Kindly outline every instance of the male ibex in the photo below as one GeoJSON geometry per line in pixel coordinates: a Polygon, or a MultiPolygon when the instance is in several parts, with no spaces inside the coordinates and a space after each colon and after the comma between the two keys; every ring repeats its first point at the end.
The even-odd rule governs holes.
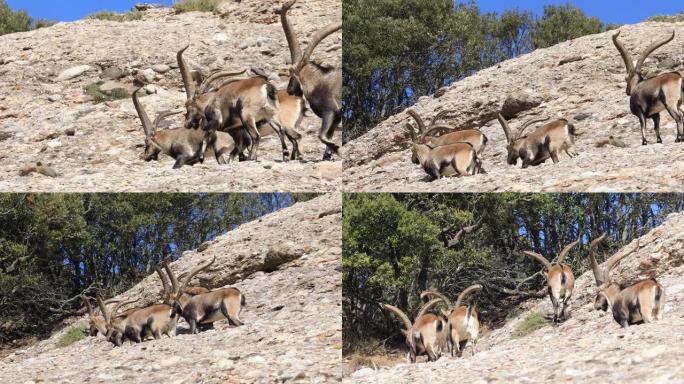
{"type": "Polygon", "coordinates": [[[413,150],[416,155],[419,162],[423,169],[433,180],[454,174],[461,176],[473,175],[481,172],[482,165],[476,151],[470,143],[457,143],[433,147],[429,145],[417,142],[412,127],[407,123],[410,135],[413,142],[413,150]]]}
{"type": "MultiPolygon", "coordinates": [[[[189,45],[177,52],[177,59],[187,96],[186,106],[185,127],[195,129],[205,125],[205,110],[213,102],[216,92],[210,89],[215,82],[224,78],[240,75],[247,71],[232,72],[228,71],[220,71],[213,74],[197,83],[193,77],[183,55],[189,45]]],[[[306,109],[304,100],[300,97],[288,95],[286,91],[279,91],[277,94],[279,111],[278,116],[284,134],[293,145],[293,151],[289,159],[301,159],[301,154],[299,150],[299,142],[301,136],[296,129],[300,124],[306,109]]],[[[237,143],[235,151],[231,155],[231,160],[238,155],[243,159],[242,150],[251,147],[251,139],[247,131],[243,128],[236,128],[230,132],[237,143]]],[[[270,125],[281,140],[284,159],[287,159],[288,150],[284,143],[279,127],[269,120],[263,120],[256,122],[260,135],[266,126],[270,125]]],[[[266,75],[252,68],[254,73],[265,79],[266,75]]],[[[230,78],[228,82],[243,80],[243,78],[230,78]]],[[[215,122],[217,126],[219,122],[215,122]]]]}
{"type": "Polygon", "coordinates": [[[341,99],[342,73],[340,69],[322,65],[309,60],[315,48],[324,38],[337,31],[342,27],[341,21],[325,27],[312,36],[303,54],[292,25],[288,18],[287,13],[297,0],[290,0],[285,3],[279,11],[281,22],[290,50],[292,66],[289,71],[290,77],[287,89],[289,94],[305,97],[315,114],[323,120],[319,133],[319,139],[327,146],[322,160],[331,160],[332,154],[338,152],[339,146],[332,141],[333,134],[342,120],[341,99]]]}
{"type": "Polygon", "coordinates": [[[405,329],[402,329],[402,334],[405,336],[408,349],[407,360],[411,363],[415,363],[417,356],[427,355],[429,361],[436,361],[441,355],[446,346],[446,320],[440,315],[430,313],[426,313],[428,309],[440,301],[442,299],[434,299],[426,304],[420,309],[418,314],[414,323],[411,322],[406,314],[398,308],[389,304],[379,303],[380,307],[397,315],[404,325],[405,329]]]}
{"type": "Polygon", "coordinates": [[[643,145],[647,144],[645,133],[647,117],[653,120],[658,143],[662,143],[660,132],[660,112],[666,109],[676,123],[677,133],[675,142],[684,142],[684,113],[679,109],[682,104],[684,88],[684,82],[681,74],[677,72],[665,73],[649,79],[645,79],[641,72],[641,67],[648,56],[654,51],[674,39],[675,35],[674,29],[671,36],[650,45],[640,56],[635,67],[630,55],[618,39],[620,30],[611,37],[620,54],[625,65],[627,73],[626,82],[626,92],[630,97],[630,111],[639,119],[643,145]]]}
{"type": "MultiPolygon", "coordinates": [[[[654,320],[662,320],[666,298],[665,288],[653,278],[639,281],[625,288],[613,282],[610,277],[610,272],[623,258],[639,249],[639,239],[634,249],[606,261],[603,268],[597,263],[594,253],[590,250],[590,258],[593,272],[598,289],[594,304],[595,309],[604,311],[611,310],[615,321],[623,327],[640,323],[648,323],[654,320]]],[[[605,234],[593,241],[598,242],[604,239],[606,235],[605,234]]]]}
{"type": "Polygon", "coordinates": [[[160,113],[152,123],[140,102],[137,94],[141,88],[138,88],[132,95],[133,103],[141,121],[145,135],[145,149],[143,157],[145,161],[157,160],[161,152],[175,159],[174,170],[186,164],[191,165],[203,161],[204,152],[208,145],[212,144],[218,162],[222,164],[223,157],[232,151],[235,145],[230,135],[222,132],[205,132],[201,130],[175,129],[169,129],[157,131],[158,126],[164,118],[182,112],[180,111],[167,111],[160,113]]]}
{"type": "Polygon", "coordinates": [[[447,342],[448,350],[452,357],[456,355],[460,356],[470,340],[472,355],[474,355],[477,341],[479,334],[479,316],[474,306],[461,306],[462,303],[466,296],[483,288],[480,284],[475,284],[467,288],[459,295],[455,304],[452,304],[450,300],[444,295],[438,292],[432,291],[426,291],[421,294],[421,298],[428,296],[432,296],[445,303],[448,308],[443,314],[447,317],[448,323],[448,331],[447,342]]]}
{"type": "Polygon", "coordinates": [[[567,307],[573,292],[574,286],[574,275],[569,265],[563,263],[564,259],[571,249],[578,244],[580,240],[577,240],[564,247],[558,256],[556,263],[553,264],[540,254],[530,251],[524,251],[524,254],[533,258],[545,266],[546,271],[544,272],[547,282],[549,297],[552,303],[554,311],[552,322],[553,325],[561,319],[567,320],[567,307]]]}
{"type": "Polygon", "coordinates": [[[177,277],[170,268],[168,264],[164,264],[164,268],[169,276],[171,283],[171,299],[173,300],[175,309],[185,320],[190,326],[190,333],[197,333],[197,327],[200,325],[208,325],[225,318],[229,320],[229,323],[238,326],[242,325],[239,316],[241,309],[245,304],[245,299],[241,292],[236,288],[223,288],[195,295],[194,296],[186,292],[186,288],[191,279],[200,272],[209,268],[215,262],[215,256],[211,261],[195,268],[189,273],[179,282],[177,277]]]}
{"type": "MultiPolygon", "coordinates": [[[[106,325],[107,324],[103,315],[96,315],[94,311],[89,302],[90,298],[86,297],[85,295],[81,295],[81,300],[85,303],[89,317],[89,336],[95,336],[99,333],[106,337],[107,331],[106,325]]],[[[104,305],[106,306],[113,303],[117,303],[122,300],[113,298],[104,301],[104,305]]]]}
{"type": "MultiPolygon", "coordinates": [[[[487,137],[480,131],[476,129],[470,129],[458,130],[452,126],[440,124],[436,124],[437,120],[446,114],[444,110],[434,116],[429,127],[426,127],[421,117],[414,111],[409,109],[407,112],[416,122],[420,135],[419,144],[426,144],[432,147],[457,143],[464,142],[471,144],[479,157],[484,150],[488,141],[487,137]],[[435,136],[439,131],[446,132],[439,136],[435,136]]],[[[413,149],[411,161],[415,164],[419,164],[417,153],[413,149]]],[[[413,126],[409,125],[410,129],[413,130],[413,126]]],[[[412,137],[416,135],[413,131],[412,137]]]]}
{"type": "Polygon", "coordinates": [[[559,163],[559,155],[561,151],[565,151],[568,156],[573,157],[578,155],[574,145],[575,129],[574,125],[563,119],[554,120],[535,130],[531,133],[527,135],[522,135],[527,127],[535,123],[547,120],[549,118],[540,118],[532,119],[526,122],[520,127],[515,135],[513,135],[507,121],[499,112],[497,118],[504,131],[507,142],[507,163],[510,165],[516,165],[519,158],[522,160],[522,168],[526,168],[531,165],[534,166],[541,164],[551,157],[554,163],[559,163]]]}

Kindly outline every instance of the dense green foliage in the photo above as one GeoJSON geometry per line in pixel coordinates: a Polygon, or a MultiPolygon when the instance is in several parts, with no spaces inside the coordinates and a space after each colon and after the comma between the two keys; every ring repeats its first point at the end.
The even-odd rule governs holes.
{"type": "Polygon", "coordinates": [[[294,198],[288,194],[202,194],[40,194],[36,195],[0,194],[0,309],[0,343],[25,336],[48,334],[61,318],[72,314],[83,306],[76,296],[90,286],[100,289],[105,297],[124,291],[152,272],[155,264],[167,258],[177,259],[183,251],[196,248],[202,243],[243,223],[292,204],[297,199],[307,199],[306,195],[294,198]]]}
{"type": "Polygon", "coordinates": [[[18,32],[22,32],[50,26],[54,24],[54,22],[41,19],[34,21],[24,10],[14,11],[9,7],[5,0],[0,0],[0,35],[18,32]]]}
{"type": "Polygon", "coordinates": [[[383,302],[396,305],[413,318],[421,305],[420,292],[427,289],[437,289],[453,299],[466,287],[477,282],[483,284],[483,290],[472,297],[477,303],[483,322],[495,327],[525,298],[543,296],[544,279],[540,264],[522,255],[522,250],[533,250],[553,259],[565,245],[579,238],[582,242],[569,253],[566,260],[578,276],[589,268],[587,254],[589,241],[606,231],[610,240],[601,244],[598,253],[600,260],[616,251],[636,236],[661,223],[667,214],[684,209],[684,200],[681,195],[616,194],[352,194],[344,196],[343,229],[343,328],[345,353],[354,350],[360,343],[391,338],[396,342],[401,342],[396,319],[379,308],[377,304],[383,302]],[[478,224],[473,231],[462,235],[459,242],[453,239],[462,228],[478,224]]]}
{"type": "Polygon", "coordinates": [[[679,14],[673,15],[658,15],[652,16],[647,19],[647,21],[662,22],[667,22],[671,23],[680,22],[684,21],[684,12],[680,12],[679,14]]]}
{"type": "Polygon", "coordinates": [[[541,47],[547,47],[568,39],[599,32],[607,28],[598,19],[587,17],[580,9],[570,5],[546,6],[542,17],[536,17],[528,11],[513,9],[500,14],[482,13],[473,1],[455,3],[451,0],[344,0],[343,5],[343,104],[345,120],[344,141],[346,142],[363,134],[379,122],[416,102],[419,97],[432,94],[440,88],[482,69],[541,47]]]}
{"type": "Polygon", "coordinates": [[[190,12],[194,11],[205,12],[210,12],[216,9],[216,7],[220,4],[222,0],[179,0],[174,3],[173,7],[176,11],[181,13],[184,12],[190,12]]]}
{"type": "Polygon", "coordinates": [[[512,333],[511,337],[516,338],[523,337],[533,332],[538,329],[542,328],[548,324],[548,322],[542,314],[538,312],[530,312],[524,320],[519,323],[516,328],[512,333]]]}
{"type": "Polygon", "coordinates": [[[85,338],[87,334],[85,329],[75,326],[70,328],[62,335],[57,343],[58,347],[65,347],[72,344],[85,338]]]}

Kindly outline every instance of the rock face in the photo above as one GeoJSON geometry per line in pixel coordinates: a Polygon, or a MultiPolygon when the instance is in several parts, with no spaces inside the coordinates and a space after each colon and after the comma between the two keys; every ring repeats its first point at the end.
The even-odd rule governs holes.
{"type": "MultiPolygon", "coordinates": [[[[3,92],[0,103],[0,191],[84,191],[326,191],[335,190],[341,183],[342,162],[338,160],[331,165],[321,162],[325,147],[316,136],[322,121],[310,110],[300,125],[301,148],[305,161],[282,162],[280,141],[273,135],[263,138],[259,153],[259,161],[219,166],[210,154],[204,164],[172,171],[173,159],[161,155],[160,161],[147,163],[140,159],[144,144],[144,136],[140,122],[129,98],[112,103],[95,103],[92,95],[84,92],[85,87],[116,80],[128,90],[143,85],[154,94],[140,98],[152,120],[161,111],[184,107],[186,98],[176,60],[176,52],[187,44],[191,45],[184,55],[190,66],[206,73],[216,69],[261,68],[280,90],[285,87],[287,78],[277,76],[289,67],[290,54],[279,19],[272,11],[282,2],[261,2],[259,7],[246,0],[238,3],[239,17],[194,12],[177,15],[169,8],[147,10],[142,20],[127,22],[88,20],[60,24],[34,31],[0,36],[0,87],[11,92],[3,92]],[[26,178],[18,175],[19,169],[38,161],[51,164],[61,176],[55,180],[36,174],[26,178]],[[76,136],[46,139],[69,128],[76,130],[76,136]]],[[[341,0],[301,0],[291,9],[291,18],[301,43],[305,44],[316,30],[341,18],[341,0]]],[[[340,67],[341,63],[341,31],[325,39],[314,52],[312,59],[340,67]]],[[[182,127],[183,115],[168,119],[165,128],[182,127]]],[[[333,140],[341,142],[339,131],[333,140]]]]}
{"type": "MultiPolygon", "coordinates": [[[[681,230],[684,225],[684,213],[670,215],[665,223],[640,238],[640,248],[636,253],[626,257],[610,274],[615,282],[630,284],[640,279],[654,277],[666,288],[667,300],[663,319],[649,324],[636,325],[623,329],[614,321],[611,314],[593,310],[593,302],[596,292],[594,278],[590,270],[577,278],[571,305],[571,318],[557,327],[547,326],[520,338],[512,338],[511,333],[532,310],[545,314],[553,312],[548,298],[526,302],[521,314],[508,321],[505,326],[489,333],[478,342],[475,357],[470,356],[470,347],[466,348],[463,358],[442,358],[434,363],[402,364],[369,372],[367,368],[361,368],[347,378],[345,382],[374,383],[446,383],[461,382],[484,383],[497,382],[518,383],[559,382],[594,383],[634,383],[653,382],[674,383],[684,381],[684,368],[682,364],[684,357],[684,326],[681,320],[684,314],[684,235],[681,230]]],[[[635,246],[636,241],[623,248],[620,252],[630,252],[635,246]]]]}
{"type": "MultiPolygon", "coordinates": [[[[329,194],[304,203],[300,203],[239,227],[215,239],[201,252],[189,251],[170,266],[177,273],[182,273],[215,256],[216,261],[208,273],[199,273],[194,282],[213,289],[225,286],[238,287],[247,299],[240,316],[245,325],[230,328],[227,321],[216,322],[213,329],[194,335],[187,334],[187,322],[179,324],[179,335],[116,348],[101,336],[87,338],[60,349],[56,344],[63,331],[43,342],[11,354],[0,362],[0,377],[9,382],[88,382],[129,383],[168,382],[176,383],[199,382],[205,383],[282,382],[328,382],[341,380],[341,295],[341,195],[329,194]]],[[[161,285],[157,276],[153,273],[121,297],[141,297],[141,304],[159,302],[161,285]]],[[[86,318],[77,318],[72,322],[85,327],[86,318]]]]}
{"type": "MultiPolygon", "coordinates": [[[[661,133],[665,144],[656,144],[652,121],[648,121],[647,138],[651,144],[642,147],[638,119],[629,111],[629,97],[625,92],[625,66],[611,40],[614,30],[566,42],[504,62],[451,85],[439,95],[421,98],[413,108],[427,121],[439,111],[450,111],[444,121],[459,127],[480,127],[490,140],[482,156],[486,174],[462,178],[448,178],[429,183],[423,170],[410,162],[409,136],[404,127],[406,121],[416,125],[405,112],[392,116],[361,137],[344,146],[345,177],[344,182],[346,190],[361,191],[433,191],[437,192],[521,191],[528,192],[551,191],[684,191],[684,143],[674,143],[676,132],[674,120],[666,113],[661,113],[661,133]],[[576,141],[581,156],[572,159],[563,153],[559,165],[548,161],[541,166],[524,169],[506,164],[506,143],[502,128],[495,119],[495,113],[502,110],[509,116],[513,131],[531,117],[566,118],[572,122],[580,134],[576,141]],[[596,144],[611,135],[626,143],[626,148],[607,147],[597,148],[596,144]]],[[[636,61],[640,53],[652,42],[676,30],[676,39],[654,52],[643,66],[649,75],[684,70],[684,23],[647,23],[622,27],[621,39],[636,61]]]]}

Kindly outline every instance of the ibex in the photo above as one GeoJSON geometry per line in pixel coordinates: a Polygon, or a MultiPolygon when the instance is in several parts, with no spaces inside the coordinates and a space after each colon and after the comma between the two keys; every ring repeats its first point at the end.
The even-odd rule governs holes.
{"type": "MultiPolygon", "coordinates": [[[[103,315],[96,315],[94,311],[89,302],[90,299],[84,295],[81,295],[81,300],[85,303],[89,317],[89,336],[97,336],[98,332],[105,337],[107,333],[107,324],[103,315]]],[[[106,306],[113,303],[117,303],[122,300],[113,298],[104,301],[104,305],[106,306]]]]}
{"type": "MultiPolygon", "coordinates": [[[[426,127],[421,117],[414,110],[408,110],[407,113],[416,121],[420,135],[419,144],[426,144],[432,147],[457,143],[462,142],[466,142],[472,145],[479,157],[485,149],[488,139],[483,133],[476,129],[470,129],[458,130],[448,125],[436,124],[437,120],[445,114],[445,110],[440,112],[433,118],[429,127],[426,127]],[[446,132],[439,136],[434,136],[440,131],[446,132]]],[[[419,164],[418,156],[415,150],[412,150],[412,157],[411,159],[414,164],[419,164]]],[[[413,130],[413,126],[409,125],[410,129],[413,130]]],[[[414,131],[411,136],[415,136],[414,131]]]]}
{"type": "Polygon", "coordinates": [[[574,275],[569,265],[563,263],[564,259],[571,249],[578,244],[580,240],[577,240],[564,247],[558,256],[556,263],[553,264],[540,254],[530,251],[524,251],[524,254],[533,258],[545,266],[546,271],[544,272],[547,282],[549,297],[552,303],[554,312],[552,322],[553,325],[561,319],[566,320],[567,316],[566,310],[574,288],[574,275]]]}
{"type": "Polygon", "coordinates": [[[554,120],[535,130],[531,133],[527,135],[522,135],[527,127],[535,123],[547,120],[549,118],[540,118],[532,119],[526,122],[520,127],[515,135],[513,135],[507,121],[499,112],[497,118],[504,131],[507,142],[507,164],[516,166],[518,158],[522,160],[522,168],[526,168],[531,165],[534,166],[541,164],[551,157],[554,163],[559,163],[559,155],[561,151],[565,151],[568,156],[573,157],[578,155],[574,145],[575,129],[574,125],[563,119],[554,120]]]}
{"type": "MultiPolygon", "coordinates": [[[[623,258],[639,249],[639,241],[637,241],[636,247],[631,251],[608,260],[603,268],[598,265],[594,253],[590,250],[590,259],[598,291],[594,304],[595,309],[604,311],[611,310],[615,321],[624,328],[634,324],[649,323],[654,320],[662,320],[666,298],[665,288],[653,278],[639,281],[627,287],[623,287],[613,282],[610,277],[610,272],[623,258]]],[[[603,234],[596,242],[601,241],[607,235],[603,234]]]]}
{"type": "Polygon", "coordinates": [[[630,97],[630,111],[639,119],[643,145],[647,144],[645,133],[647,117],[653,120],[658,143],[662,143],[660,132],[660,112],[666,110],[675,121],[677,128],[677,134],[675,142],[684,142],[684,115],[680,110],[683,100],[682,95],[684,91],[684,82],[680,73],[676,72],[665,73],[649,79],[645,79],[641,72],[641,67],[648,56],[654,51],[674,39],[675,35],[674,29],[671,36],[650,45],[640,56],[635,67],[630,55],[618,39],[620,30],[612,36],[612,40],[619,52],[625,65],[627,73],[626,80],[626,92],[630,97]]]}
{"type": "Polygon", "coordinates": [[[444,176],[449,176],[453,174],[460,176],[474,175],[481,172],[482,164],[473,146],[469,143],[457,143],[433,147],[429,145],[417,142],[412,127],[407,123],[410,135],[413,142],[413,150],[417,158],[419,163],[432,180],[438,179],[444,176]]]}
{"type": "Polygon", "coordinates": [[[290,78],[287,89],[289,94],[305,97],[315,114],[323,120],[319,133],[319,139],[327,146],[322,160],[330,160],[333,153],[338,153],[339,146],[332,141],[333,134],[340,124],[342,118],[341,99],[342,73],[340,69],[322,65],[309,60],[315,48],[324,38],[341,29],[342,25],[341,21],[325,27],[312,36],[303,54],[292,25],[288,18],[287,13],[297,0],[290,0],[285,3],[279,11],[281,22],[290,50],[292,66],[289,71],[290,78]]]}
{"type": "MultiPolygon", "coordinates": [[[[187,96],[186,106],[185,127],[195,129],[205,124],[205,110],[212,103],[216,92],[208,90],[215,81],[228,77],[240,75],[247,71],[232,72],[228,71],[220,71],[196,83],[183,56],[189,45],[177,52],[177,59],[187,96]]],[[[293,151],[289,159],[298,159],[302,157],[299,151],[299,142],[301,136],[296,129],[300,124],[306,109],[305,102],[301,97],[291,96],[285,91],[279,91],[277,95],[279,107],[278,116],[284,134],[293,145],[293,151]]],[[[231,153],[231,160],[239,155],[241,160],[243,159],[242,150],[251,146],[251,139],[247,131],[241,128],[236,128],[230,132],[237,143],[235,152],[231,153]]],[[[282,141],[284,160],[288,155],[288,150],[284,143],[279,127],[275,126],[270,120],[262,120],[257,122],[257,127],[260,133],[269,124],[282,141]]],[[[258,76],[265,78],[264,74],[259,71],[252,69],[258,76]]],[[[245,79],[229,79],[229,82],[245,79]]],[[[217,126],[219,122],[215,122],[217,126]]]]}
{"type": "Polygon", "coordinates": [[[483,288],[480,284],[475,284],[465,289],[458,297],[455,305],[445,296],[439,292],[431,291],[426,291],[421,294],[421,298],[428,296],[433,296],[447,305],[448,309],[443,314],[447,317],[448,323],[448,329],[447,344],[448,350],[452,357],[457,355],[460,357],[468,342],[470,341],[472,354],[475,354],[476,345],[479,334],[479,316],[474,306],[461,306],[462,303],[466,296],[483,288]]]}
{"type": "Polygon", "coordinates": [[[219,163],[224,162],[223,157],[231,152],[235,146],[232,138],[228,134],[221,132],[210,133],[199,130],[175,129],[157,130],[159,125],[164,118],[182,112],[178,111],[169,111],[161,112],[152,123],[148,116],[137,95],[141,88],[138,88],[132,95],[133,103],[141,121],[145,135],[145,149],[143,157],[145,161],[158,160],[159,153],[163,153],[175,159],[174,169],[180,168],[184,165],[191,165],[203,161],[205,148],[211,143],[214,149],[215,157],[219,163]]]}
{"type": "Polygon", "coordinates": [[[195,268],[182,279],[180,283],[168,264],[164,264],[164,268],[170,278],[172,289],[171,299],[173,300],[175,310],[183,317],[190,327],[190,333],[195,334],[199,325],[208,325],[225,318],[229,320],[229,323],[238,326],[244,324],[240,321],[239,316],[241,309],[245,304],[245,299],[241,292],[236,288],[223,288],[195,295],[191,295],[186,292],[186,288],[191,279],[200,272],[209,268],[215,262],[215,256],[211,261],[195,268]]]}
{"type": "Polygon", "coordinates": [[[411,363],[415,363],[417,356],[427,355],[429,361],[436,361],[441,355],[446,343],[446,320],[440,315],[430,313],[426,313],[428,309],[440,301],[442,299],[434,299],[426,304],[420,309],[418,314],[414,323],[411,322],[406,314],[398,308],[389,304],[379,303],[380,307],[397,315],[404,325],[405,329],[402,329],[402,334],[405,336],[408,349],[407,360],[411,363]]]}

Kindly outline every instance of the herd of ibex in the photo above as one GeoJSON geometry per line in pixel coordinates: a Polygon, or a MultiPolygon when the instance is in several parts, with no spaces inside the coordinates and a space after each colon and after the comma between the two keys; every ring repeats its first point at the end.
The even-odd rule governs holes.
{"type": "MultiPolygon", "coordinates": [[[[446,112],[441,110],[433,119],[430,127],[426,128],[422,120],[414,110],[406,111],[418,124],[420,136],[416,137],[413,126],[406,123],[412,143],[412,162],[420,165],[432,181],[446,176],[467,176],[483,173],[481,155],[488,138],[478,129],[469,127],[460,128],[444,124],[435,124],[446,112]]],[[[647,144],[645,129],[647,118],[653,119],[658,144],[662,142],[660,131],[660,112],[667,111],[676,122],[677,132],[675,143],[684,142],[684,81],[680,72],[670,72],[646,79],[641,72],[641,67],[648,56],[658,48],[673,40],[676,32],[670,36],[649,46],[640,56],[635,66],[631,57],[618,39],[620,30],[611,37],[627,69],[626,92],[630,97],[630,112],[639,118],[643,146],[647,144]]],[[[558,119],[547,123],[528,134],[524,134],[526,128],[549,118],[534,119],[522,124],[514,136],[503,114],[498,113],[497,118],[504,131],[507,143],[507,164],[516,165],[519,158],[522,162],[522,168],[539,165],[550,158],[555,163],[559,162],[560,153],[564,152],[571,158],[578,155],[574,142],[578,135],[573,124],[565,119],[558,119]]]]}
{"type": "Polygon", "coordinates": [[[132,308],[120,313],[119,309],[127,305],[137,302],[140,298],[127,300],[111,299],[104,301],[99,294],[95,297],[102,315],[96,315],[90,303],[90,299],[84,295],[81,296],[87,308],[90,323],[89,334],[94,337],[99,333],[116,346],[121,346],[126,339],[139,344],[150,336],[157,340],[164,335],[171,337],[176,336],[176,327],[180,316],[189,324],[191,334],[198,333],[198,326],[210,326],[216,321],[227,319],[231,325],[238,326],[243,325],[238,316],[246,302],[243,294],[236,288],[223,288],[212,290],[200,286],[192,287],[188,285],[194,276],[210,267],[215,262],[215,256],[211,261],[200,265],[188,273],[177,277],[166,262],[161,266],[154,267],[162,283],[162,302],[142,308],[132,308]]]}
{"type": "MultiPolygon", "coordinates": [[[[483,288],[481,284],[474,284],[462,291],[454,305],[445,295],[435,291],[423,291],[419,297],[431,299],[420,308],[414,322],[400,309],[391,305],[380,303],[380,308],[393,313],[401,320],[404,326],[402,330],[408,349],[408,361],[415,364],[417,356],[427,355],[428,361],[436,361],[443,353],[448,352],[452,358],[456,355],[461,356],[466,345],[470,345],[474,356],[480,327],[479,317],[474,305],[461,306],[466,296],[483,288]],[[432,308],[442,303],[448,308],[438,313],[428,312],[432,308]]],[[[612,281],[609,274],[619,261],[639,249],[639,239],[634,249],[608,259],[601,268],[594,255],[595,247],[607,237],[605,233],[590,242],[589,257],[597,288],[594,306],[596,310],[611,311],[614,319],[620,326],[627,327],[634,324],[647,323],[662,319],[666,298],[664,287],[654,279],[641,280],[629,286],[622,286],[612,281]]],[[[578,240],[565,246],[554,262],[535,252],[529,251],[522,252],[544,265],[548,294],[553,307],[552,326],[568,318],[568,305],[573,293],[575,280],[571,267],[563,261],[572,248],[579,244],[578,240]]]]}
{"type": "Polygon", "coordinates": [[[145,133],[145,151],[143,157],[146,161],[157,160],[160,152],[176,159],[174,169],[204,161],[205,152],[208,148],[212,149],[219,164],[225,164],[235,160],[256,160],[260,142],[266,128],[270,127],[280,138],[284,161],[302,158],[299,143],[301,136],[296,130],[305,114],[307,102],[311,109],[322,121],[318,136],[320,140],[326,147],[322,160],[331,160],[333,154],[338,153],[339,146],[332,141],[333,134],[341,122],[341,90],[342,78],[340,69],[311,61],[311,55],[318,44],[329,35],[341,29],[341,21],[323,28],[312,36],[303,52],[287,13],[297,0],[288,0],[278,11],[291,55],[291,64],[287,89],[279,91],[261,70],[252,68],[252,76],[243,76],[247,71],[218,71],[206,77],[198,72],[191,72],[182,55],[190,46],[183,47],[176,55],[187,97],[184,128],[170,129],[157,131],[158,125],[163,118],[183,111],[166,111],[160,113],[154,123],[149,120],[137,97],[137,90],[132,97],[145,133]],[[290,156],[284,136],[291,142],[293,149],[290,156]]]}

